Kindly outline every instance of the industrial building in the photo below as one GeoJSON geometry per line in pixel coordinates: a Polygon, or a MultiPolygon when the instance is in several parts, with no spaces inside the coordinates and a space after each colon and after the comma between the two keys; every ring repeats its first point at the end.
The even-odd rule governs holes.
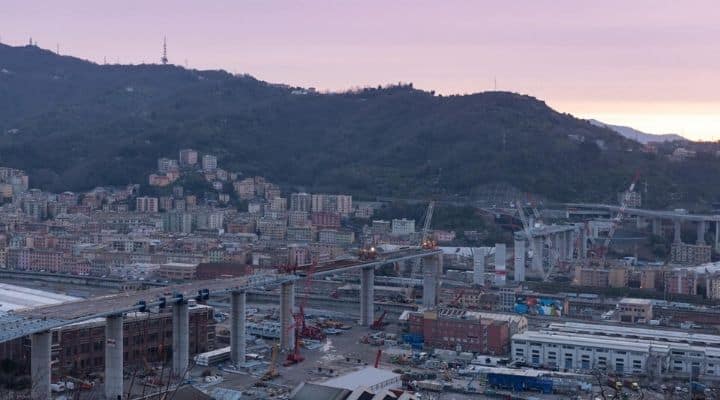
{"type": "Polygon", "coordinates": [[[698,335],[680,331],[658,330],[605,325],[566,323],[556,323],[543,330],[517,334],[512,337],[512,357],[514,361],[526,363],[533,366],[564,371],[574,371],[589,372],[597,370],[605,370],[618,375],[684,379],[715,380],[720,379],[720,348],[716,347],[720,337],[715,335],[698,335]]]}
{"type": "Polygon", "coordinates": [[[473,352],[482,354],[499,355],[508,354],[511,332],[521,332],[527,325],[527,320],[522,316],[475,312],[449,308],[436,309],[423,312],[410,313],[408,320],[410,334],[423,336],[425,347],[473,352]]]}

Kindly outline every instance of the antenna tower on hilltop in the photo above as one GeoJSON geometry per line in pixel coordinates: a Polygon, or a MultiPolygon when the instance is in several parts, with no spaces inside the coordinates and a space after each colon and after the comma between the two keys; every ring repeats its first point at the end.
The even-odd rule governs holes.
{"type": "Polygon", "coordinates": [[[164,36],[163,45],[163,52],[161,60],[162,64],[164,64],[164,65],[168,63],[167,52],[167,46],[166,39],[164,36]]]}

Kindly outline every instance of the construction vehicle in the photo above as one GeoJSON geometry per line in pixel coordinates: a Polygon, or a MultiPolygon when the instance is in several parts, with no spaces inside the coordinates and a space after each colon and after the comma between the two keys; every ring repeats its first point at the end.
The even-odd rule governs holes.
{"type": "Polygon", "coordinates": [[[376,354],[374,365],[374,368],[379,368],[379,364],[381,359],[382,353],[382,349],[378,349],[377,353],[376,354]]]}
{"type": "Polygon", "coordinates": [[[368,247],[360,249],[358,255],[359,260],[365,261],[369,261],[377,259],[378,255],[377,249],[373,246],[368,247]]]}
{"type": "Polygon", "coordinates": [[[270,364],[268,370],[261,376],[261,381],[266,381],[271,380],[279,376],[279,374],[277,371],[277,362],[279,351],[279,344],[275,344],[272,349],[272,355],[270,364]]]}
{"type": "Polygon", "coordinates": [[[316,326],[306,325],[304,310],[304,306],[301,304],[299,307],[299,312],[296,319],[298,323],[296,329],[296,336],[303,338],[311,339],[316,340],[322,340],[326,339],[326,335],[320,327],[316,326]]]}
{"type": "Polygon", "coordinates": [[[287,357],[283,365],[287,367],[304,361],[304,357],[300,353],[300,338],[295,334],[295,341],[294,345],[293,350],[287,357]]]}
{"type": "Polygon", "coordinates": [[[375,321],[374,320],[370,327],[373,330],[383,330],[386,324],[387,324],[384,320],[385,316],[387,315],[387,311],[386,310],[380,315],[382,316],[378,317],[375,321]]]}

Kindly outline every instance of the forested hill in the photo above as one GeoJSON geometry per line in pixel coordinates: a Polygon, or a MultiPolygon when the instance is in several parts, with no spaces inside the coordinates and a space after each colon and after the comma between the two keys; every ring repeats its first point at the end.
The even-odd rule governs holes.
{"type": "Polygon", "coordinates": [[[34,46],[14,47],[0,45],[0,164],[28,170],[33,185],[52,190],[78,190],[106,184],[145,183],[159,156],[176,157],[179,148],[189,147],[216,154],[223,169],[251,174],[261,174],[284,185],[300,185],[312,190],[350,191],[355,194],[412,197],[439,190],[447,194],[469,194],[482,185],[501,183],[557,200],[610,200],[627,185],[637,169],[648,182],[648,198],[657,205],[665,205],[673,192],[686,199],[715,200],[720,192],[720,185],[711,184],[720,171],[716,157],[703,155],[683,163],[669,163],[665,157],[639,152],[640,145],[606,129],[555,111],[536,98],[505,92],[489,92],[460,96],[439,96],[404,85],[335,94],[300,94],[290,86],[269,84],[247,76],[235,76],[222,71],[196,71],[168,65],[100,65],[70,57],[57,55],[34,46]],[[441,169],[440,189],[432,186],[441,169]]]}

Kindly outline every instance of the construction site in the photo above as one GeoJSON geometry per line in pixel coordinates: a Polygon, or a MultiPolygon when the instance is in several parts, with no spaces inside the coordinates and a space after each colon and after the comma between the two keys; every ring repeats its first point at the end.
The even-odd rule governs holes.
{"type": "Polygon", "coordinates": [[[507,397],[523,399],[578,395],[592,397],[604,390],[655,399],[686,390],[712,391],[720,371],[714,368],[716,326],[717,311],[709,308],[681,307],[671,301],[641,300],[600,290],[607,288],[631,288],[638,279],[640,289],[660,288],[678,294],[713,293],[716,267],[691,268],[684,260],[702,256],[685,249],[673,251],[671,263],[660,266],[620,254],[632,248],[635,238],[626,234],[648,228],[660,236],[664,235],[663,220],[672,220],[674,248],[682,248],[682,223],[697,223],[696,247],[704,249],[708,222],[717,218],[679,212],[654,212],[628,207],[637,177],[616,206],[570,205],[558,210],[519,198],[504,208],[483,209],[512,232],[513,242],[484,247],[441,247],[431,232],[435,201],[429,201],[418,236],[398,242],[373,237],[345,256],[321,262],[282,265],[262,272],[248,270],[244,277],[147,284],[140,290],[97,288],[57,278],[57,282],[22,282],[28,275],[6,273],[0,292],[3,307],[0,358],[13,360],[12,373],[19,378],[3,377],[6,387],[15,386],[19,396],[69,398],[145,398],[290,399],[347,398],[365,393],[382,399],[507,397]],[[609,330],[623,336],[628,323],[648,325],[648,332],[624,336],[621,346],[596,337],[609,330]],[[695,348],[698,339],[682,341],[676,329],[692,329],[712,344],[706,349],[695,348]],[[618,352],[612,370],[604,368],[608,360],[600,353],[581,353],[592,346],[618,352]],[[574,353],[565,352],[561,361],[552,349],[560,336],[574,353]],[[652,343],[657,336],[676,342],[660,353],[652,343]],[[692,352],[707,359],[702,366],[675,354],[692,352]]]}

